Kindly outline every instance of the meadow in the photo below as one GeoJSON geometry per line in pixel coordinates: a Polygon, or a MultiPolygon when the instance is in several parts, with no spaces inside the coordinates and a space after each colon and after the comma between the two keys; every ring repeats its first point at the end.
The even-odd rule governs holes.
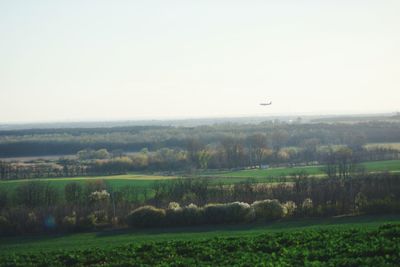
{"type": "MultiPolygon", "coordinates": [[[[285,181],[289,181],[291,176],[300,173],[304,173],[310,176],[324,177],[324,173],[322,164],[317,166],[295,167],[289,167],[262,169],[255,169],[232,171],[202,171],[190,176],[197,177],[205,177],[210,178],[210,183],[215,185],[220,184],[228,185],[243,182],[249,179],[256,183],[263,183],[280,182],[286,176],[285,181]]],[[[64,178],[51,178],[27,179],[0,181],[0,187],[8,190],[12,190],[22,183],[32,181],[37,181],[50,184],[62,189],[70,182],[84,183],[88,181],[99,180],[103,180],[108,185],[114,188],[118,188],[129,185],[146,189],[158,181],[166,181],[178,178],[188,177],[184,175],[166,176],[158,174],[140,173],[130,173],[130,174],[107,176],[68,177],[64,178]]],[[[389,160],[387,161],[378,161],[361,163],[367,172],[400,172],[400,160],[389,160]]]]}
{"type": "MultiPolygon", "coordinates": [[[[202,175],[206,176],[217,177],[240,178],[254,178],[258,181],[262,181],[266,178],[288,176],[290,176],[301,173],[305,173],[311,176],[320,176],[324,175],[323,165],[319,165],[315,166],[295,167],[270,168],[268,169],[254,169],[234,171],[221,171],[211,172],[202,175]]],[[[400,160],[389,160],[385,161],[378,161],[366,162],[359,164],[368,172],[383,172],[387,171],[392,172],[400,171],[400,160]]]]}

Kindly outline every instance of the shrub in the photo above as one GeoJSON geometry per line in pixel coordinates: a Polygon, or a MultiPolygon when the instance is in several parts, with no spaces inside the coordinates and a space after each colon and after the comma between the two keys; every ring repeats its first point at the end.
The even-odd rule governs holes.
{"type": "Polygon", "coordinates": [[[106,211],[102,210],[97,210],[99,211],[94,211],[92,214],[95,216],[96,220],[96,224],[103,224],[108,222],[108,216],[106,211]]]}
{"type": "Polygon", "coordinates": [[[89,230],[94,229],[97,222],[97,220],[96,216],[92,213],[87,216],[82,217],[81,216],[77,222],[76,226],[78,230],[89,230]]]}
{"type": "Polygon", "coordinates": [[[73,230],[75,228],[77,221],[76,214],[74,213],[70,216],[65,216],[62,220],[62,225],[64,229],[69,230],[73,230]]]}
{"type": "Polygon", "coordinates": [[[175,202],[170,202],[168,206],[168,210],[176,210],[181,208],[179,203],[175,202]]]}
{"type": "Polygon", "coordinates": [[[314,207],[313,202],[311,198],[305,198],[303,202],[301,207],[302,209],[303,216],[304,215],[312,215],[313,213],[313,209],[314,207]]]}
{"type": "Polygon", "coordinates": [[[198,208],[195,204],[191,204],[182,208],[181,208],[179,204],[172,201],[169,205],[168,209],[166,211],[166,223],[171,226],[186,226],[202,224],[204,220],[203,217],[203,208],[198,208]]]}
{"type": "Polygon", "coordinates": [[[226,204],[225,203],[227,215],[229,222],[242,222],[249,221],[253,219],[254,219],[254,213],[251,208],[249,204],[242,202],[235,202],[226,204]]]}
{"type": "Polygon", "coordinates": [[[312,199],[308,198],[307,198],[303,201],[302,205],[302,209],[307,210],[312,209],[313,207],[313,203],[312,199]]]}
{"type": "Polygon", "coordinates": [[[91,193],[89,197],[91,201],[95,202],[100,201],[108,201],[110,197],[110,195],[106,190],[102,190],[100,191],[95,191],[91,193]]]}
{"type": "Polygon", "coordinates": [[[204,219],[206,223],[212,223],[210,224],[217,223],[221,223],[225,222],[225,217],[226,217],[224,208],[224,204],[207,204],[204,208],[204,219]]]}
{"type": "Polygon", "coordinates": [[[284,208],[284,213],[285,217],[289,217],[293,216],[296,210],[297,206],[294,201],[288,201],[283,204],[284,208]]]}
{"type": "Polygon", "coordinates": [[[134,227],[146,227],[161,226],[164,221],[166,215],[165,210],[156,208],[152,206],[143,206],[131,212],[127,217],[127,222],[129,226],[134,227]]]}
{"type": "Polygon", "coordinates": [[[166,223],[171,226],[180,225],[184,224],[183,219],[183,214],[182,209],[179,204],[180,203],[174,202],[170,202],[165,212],[166,212],[166,223]]]}
{"type": "Polygon", "coordinates": [[[198,206],[192,203],[187,206],[183,208],[181,213],[182,217],[181,222],[183,225],[195,225],[202,224],[204,221],[204,209],[202,208],[196,207],[198,206]]]}
{"type": "Polygon", "coordinates": [[[284,217],[285,213],[285,209],[284,207],[278,200],[274,199],[275,200],[269,200],[255,201],[251,206],[254,210],[256,219],[267,220],[275,220],[284,217]]]}
{"type": "Polygon", "coordinates": [[[232,202],[234,203],[220,204],[209,204],[204,207],[204,215],[206,223],[227,223],[244,222],[251,219],[251,212],[250,205],[246,203],[240,202],[232,202]]]}

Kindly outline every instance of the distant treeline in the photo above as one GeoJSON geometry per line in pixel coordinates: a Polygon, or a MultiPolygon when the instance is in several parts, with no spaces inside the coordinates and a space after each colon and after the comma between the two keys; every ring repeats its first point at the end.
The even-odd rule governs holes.
{"type": "MultiPolygon", "coordinates": [[[[186,150],[180,149],[161,148],[153,152],[144,149],[137,153],[125,155],[121,150],[110,152],[105,149],[93,150],[87,149],[79,151],[74,159],[63,158],[55,160],[44,161],[38,160],[28,163],[0,161],[0,180],[59,177],[94,176],[123,174],[131,171],[168,172],[182,171],[186,173],[191,173],[197,169],[228,169],[261,168],[272,166],[287,166],[324,164],[329,167],[336,166],[336,171],[340,168],[349,172],[356,170],[360,172],[360,162],[385,160],[400,160],[400,151],[393,149],[376,147],[367,149],[362,146],[355,146],[351,148],[347,146],[321,147],[316,139],[306,139],[300,148],[269,148],[266,135],[256,134],[243,139],[226,138],[218,146],[205,146],[195,139],[188,140],[186,150]]],[[[328,175],[334,171],[333,167],[328,175]]]]}
{"type": "MultiPolygon", "coordinates": [[[[267,163],[271,166],[292,166],[310,164],[323,164],[328,167],[333,165],[339,171],[339,165],[347,171],[351,172],[356,171],[365,171],[360,162],[384,160],[391,160],[400,159],[400,151],[384,148],[353,150],[346,146],[341,146],[334,149],[330,148],[320,150],[305,148],[297,150],[284,149],[274,150],[262,147],[254,149],[244,148],[239,145],[232,145],[237,149],[231,149],[230,145],[213,148],[204,148],[196,151],[176,150],[165,148],[150,153],[146,150],[130,155],[113,155],[104,149],[96,150],[85,150],[78,152],[77,159],[60,159],[43,162],[38,160],[32,163],[8,162],[0,161],[0,180],[64,177],[91,176],[98,176],[123,174],[133,171],[164,172],[171,173],[177,171],[189,174],[198,169],[231,169],[258,168],[263,167],[267,163]]],[[[329,175],[336,169],[331,168],[329,175]]]]}
{"type": "Polygon", "coordinates": [[[0,131],[0,157],[59,155],[74,154],[84,149],[99,149],[104,148],[109,151],[120,150],[127,152],[140,150],[144,148],[153,151],[161,148],[182,149],[187,149],[188,140],[195,139],[202,145],[214,146],[223,143],[226,138],[243,139],[255,134],[264,134],[267,138],[267,145],[271,148],[302,146],[307,139],[315,139],[322,145],[345,144],[351,147],[356,146],[360,143],[371,142],[400,142],[400,123],[388,122],[370,122],[351,124],[334,124],[318,123],[304,124],[268,122],[257,124],[232,124],[232,123],[192,127],[144,126],[101,128],[48,129],[0,131]]]}

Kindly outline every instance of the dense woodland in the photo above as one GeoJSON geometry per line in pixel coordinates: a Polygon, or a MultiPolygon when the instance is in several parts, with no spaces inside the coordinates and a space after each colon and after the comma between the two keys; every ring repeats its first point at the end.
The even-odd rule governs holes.
{"type": "Polygon", "coordinates": [[[265,122],[258,124],[225,124],[210,126],[187,127],[143,126],[85,129],[43,129],[8,131],[0,131],[0,154],[4,156],[71,154],[75,155],[52,160],[38,160],[24,163],[0,161],[0,179],[13,179],[26,178],[122,174],[131,171],[168,171],[191,171],[197,169],[227,169],[259,167],[265,165],[325,164],[333,157],[340,157],[350,153],[353,161],[365,161],[399,159],[400,155],[398,150],[385,147],[366,148],[364,144],[378,142],[400,142],[400,123],[386,122],[376,122],[352,124],[294,124],[271,122],[265,122]]]}
{"type": "Polygon", "coordinates": [[[14,162],[0,161],[0,179],[4,180],[36,178],[94,176],[123,174],[132,171],[160,172],[164,174],[172,174],[177,172],[189,174],[198,169],[202,170],[213,169],[230,169],[259,168],[265,166],[287,166],[325,164],[348,159],[355,163],[369,161],[400,159],[400,151],[396,149],[380,147],[373,148],[357,147],[352,149],[348,146],[332,146],[326,147],[320,146],[316,140],[308,140],[301,148],[268,148],[265,135],[259,134],[250,136],[248,140],[225,139],[223,143],[215,147],[202,146],[194,139],[188,141],[187,150],[163,148],[150,153],[147,149],[133,154],[124,154],[123,152],[111,153],[105,149],[95,150],[80,150],[74,158],[63,158],[51,160],[33,160],[29,162],[14,162]]]}
{"type": "Polygon", "coordinates": [[[146,126],[117,127],[109,128],[44,129],[19,130],[7,131],[0,131],[0,156],[5,157],[28,156],[61,155],[76,154],[79,150],[90,149],[96,150],[105,148],[109,151],[121,150],[125,152],[136,152],[145,148],[152,152],[161,148],[180,149],[187,149],[188,140],[194,139],[204,146],[215,146],[223,143],[225,139],[246,140],[251,136],[257,134],[262,134],[266,136],[266,143],[270,148],[287,147],[301,147],[308,139],[317,140],[320,145],[331,145],[346,144],[350,146],[356,146],[361,142],[375,143],[380,142],[400,142],[400,122],[368,122],[351,124],[341,123],[332,124],[324,123],[288,123],[276,121],[268,121],[258,124],[238,124],[230,123],[192,127],[146,126]]]}

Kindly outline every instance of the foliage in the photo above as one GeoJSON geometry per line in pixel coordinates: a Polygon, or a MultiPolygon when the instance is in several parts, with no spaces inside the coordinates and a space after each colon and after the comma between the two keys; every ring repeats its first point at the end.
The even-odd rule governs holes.
{"type": "Polygon", "coordinates": [[[400,239],[400,225],[387,224],[376,229],[353,228],[345,230],[334,228],[271,233],[253,236],[205,239],[199,240],[191,240],[152,242],[150,241],[142,244],[132,243],[117,247],[110,245],[104,248],[76,249],[72,251],[56,250],[47,252],[33,253],[26,252],[17,254],[13,253],[0,256],[0,266],[256,266],[260,265],[279,266],[397,266],[400,261],[399,249],[400,239]]]}
{"type": "Polygon", "coordinates": [[[283,202],[284,212],[284,216],[286,217],[290,217],[294,215],[296,211],[297,207],[296,203],[292,201],[288,201],[284,203],[283,202]]]}
{"type": "Polygon", "coordinates": [[[108,201],[110,197],[110,195],[106,190],[103,190],[99,191],[95,191],[90,194],[89,199],[94,202],[97,202],[108,201]]]}
{"type": "Polygon", "coordinates": [[[234,203],[218,204],[209,204],[204,207],[204,221],[211,224],[228,223],[235,223],[248,221],[252,219],[253,214],[249,204],[241,202],[232,202],[234,203]]]}
{"type": "Polygon", "coordinates": [[[94,229],[97,223],[97,219],[94,213],[92,213],[86,216],[82,216],[77,220],[76,225],[77,230],[89,230],[94,229]]]}
{"type": "Polygon", "coordinates": [[[151,206],[145,206],[137,209],[128,216],[127,220],[129,225],[135,227],[150,227],[163,225],[176,226],[190,226],[202,224],[221,224],[242,223],[251,221],[256,218],[268,220],[282,218],[285,214],[286,210],[284,206],[280,204],[278,200],[266,200],[262,201],[258,201],[250,205],[243,202],[236,202],[221,204],[208,204],[201,208],[200,208],[193,204],[187,206],[182,208],[179,204],[174,202],[170,203],[167,209],[157,209],[151,206]]]}
{"type": "Polygon", "coordinates": [[[165,210],[156,208],[152,206],[143,206],[131,212],[127,217],[127,222],[129,226],[136,227],[144,227],[159,226],[163,224],[165,217],[165,210]]]}
{"type": "Polygon", "coordinates": [[[76,213],[74,213],[70,216],[65,216],[62,221],[62,226],[67,230],[73,230],[75,227],[77,222],[76,213]]]}
{"type": "Polygon", "coordinates": [[[312,200],[311,198],[307,198],[302,202],[301,209],[302,207],[302,212],[306,215],[311,215],[313,212],[314,205],[312,200]]]}
{"type": "Polygon", "coordinates": [[[204,213],[202,208],[198,208],[196,205],[192,204],[188,205],[189,206],[182,207],[177,203],[172,202],[174,203],[170,203],[169,207],[165,210],[166,214],[166,224],[169,226],[184,226],[191,225],[191,226],[200,224],[202,223],[204,218],[203,213],[204,213]]]}
{"type": "Polygon", "coordinates": [[[285,213],[285,209],[283,205],[277,200],[276,199],[272,200],[266,199],[268,200],[256,201],[250,206],[254,209],[256,219],[267,220],[274,220],[279,219],[284,217],[285,213]]]}

